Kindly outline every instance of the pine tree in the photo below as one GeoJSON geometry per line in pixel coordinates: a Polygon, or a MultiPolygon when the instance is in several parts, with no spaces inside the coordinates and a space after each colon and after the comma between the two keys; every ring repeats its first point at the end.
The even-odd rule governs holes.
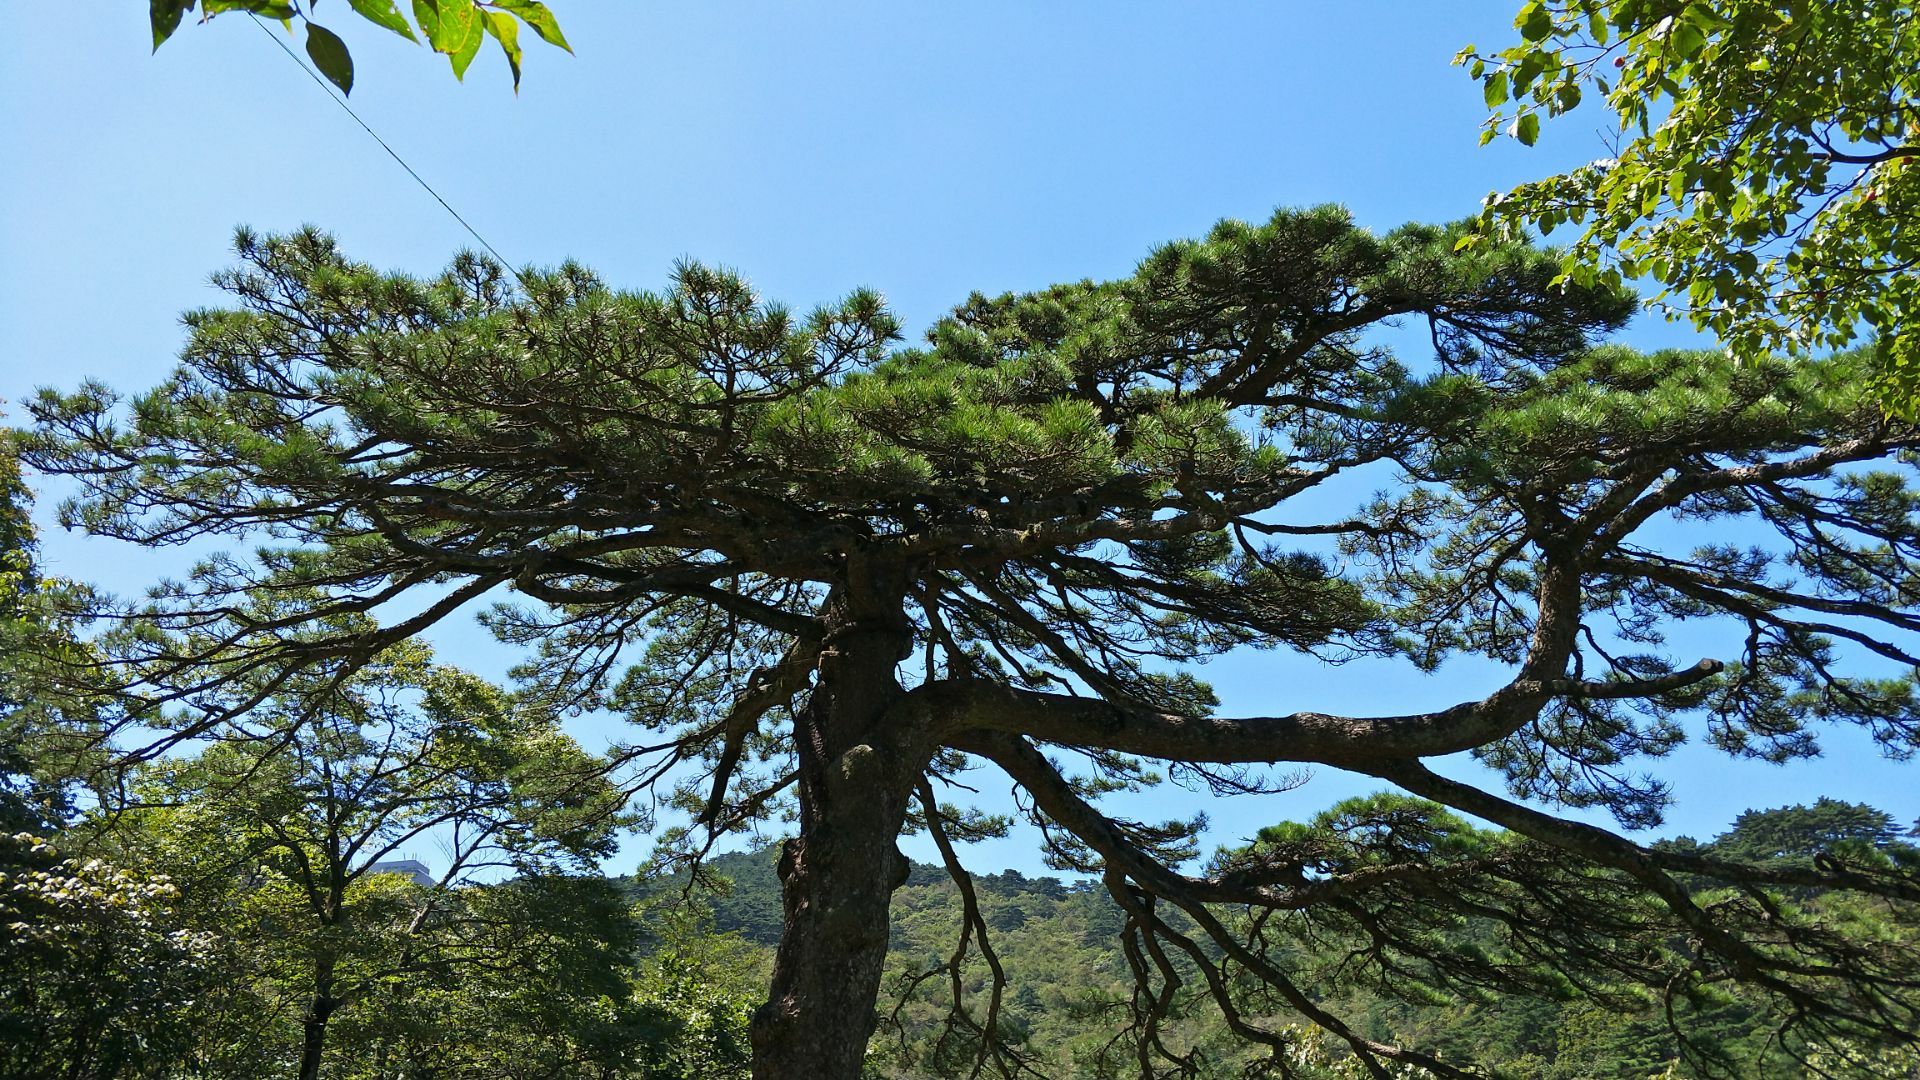
{"type": "Polygon", "coordinates": [[[1841,845],[1860,844],[1883,847],[1899,842],[1902,832],[1891,815],[1870,806],[1822,796],[1812,806],[1796,805],[1764,810],[1748,810],[1737,817],[1732,829],[1716,839],[1713,846],[1717,852],[1748,861],[1787,859],[1806,862],[1841,845]]]}
{"type": "MultiPolygon", "coordinates": [[[[1321,1004],[1267,919],[1365,931],[1355,970],[1481,992],[1554,993],[1629,983],[1684,1002],[1734,980],[1782,1003],[1791,1039],[1910,1039],[1917,1023],[1910,936],[1855,942],[1770,899],[1776,886],[1920,899],[1912,870],[1865,861],[1780,869],[1648,845],[1529,806],[1604,806],[1629,828],[1657,822],[1668,792],[1630,770],[1679,743],[1690,720],[1727,752],[1786,760],[1818,751],[1814,722],[1864,725],[1893,752],[1914,747],[1915,432],[1864,395],[1865,357],[1789,365],[1597,345],[1635,306],[1620,290],[1555,284],[1557,256],[1522,245],[1460,246],[1461,228],[1406,226],[1378,236],[1323,207],[1159,248],[1127,279],[967,300],[911,349],[877,294],[862,291],[803,317],[762,301],[735,275],[684,264],[663,293],[617,292],[577,265],[514,277],[472,255],[429,282],[373,272],[316,232],[239,239],[228,307],[191,313],[184,363],[168,383],[126,402],[99,385],[38,398],[31,461],[83,485],[69,520],[142,545],[264,533],[281,546],[219,559],[114,615],[129,628],[100,643],[146,693],[145,727],[178,742],[250,704],[222,687],[274,688],[319,667],[346,673],[457,612],[514,593],[484,616],[501,637],[533,647],[523,680],[555,706],[610,707],[649,733],[621,753],[643,782],[669,786],[693,819],[686,851],[793,798],[798,828],[781,853],[785,924],[769,995],[753,1020],[755,1076],[856,1077],[873,1027],[902,830],[928,829],[965,888],[955,844],[1003,824],[937,800],[963,767],[988,762],[1013,778],[1057,865],[1097,872],[1128,915],[1120,945],[1140,985],[1132,1017],[1141,1070],[1179,1069],[1188,1051],[1160,1037],[1172,986],[1199,975],[1240,1037],[1294,1054],[1293,1013],[1332,1031],[1375,1076],[1395,1062],[1469,1076],[1433,1055],[1376,1041],[1321,1004]],[[1401,657],[1424,668],[1470,653],[1507,665],[1511,678],[1485,697],[1372,718],[1312,712],[1225,718],[1189,665],[1240,646],[1401,657]],[[1360,808],[1186,873],[1196,823],[1132,821],[1101,809],[1100,794],[1169,777],[1237,795],[1268,790],[1267,763],[1326,764],[1387,780],[1420,799],[1360,808]],[[1511,799],[1439,775],[1421,759],[1467,750],[1506,775],[1511,799]],[[1368,332],[1399,318],[1425,322],[1433,357],[1402,363],[1368,332]],[[1443,923],[1472,916],[1508,926],[1505,954],[1450,948],[1443,923]],[[1681,622],[1732,630],[1719,656],[1672,657],[1663,635],[1681,622]],[[1323,517],[1351,474],[1400,477],[1390,493],[1323,517]],[[1461,829],[1455,810],[1504,828],[1498,841],[1461,829]],[[1695,880],[1733,889],[1725,901],[1697,900],[1695,880]],[[1716,543],[1674,541],[1704,520],[1716,543]]],[[[999,1039],[1000,980],[950,1017],[985,1068],[1019,1067],[999,1039]]],[[[991,930],[971,904],[957,956],[990,949],[991,930]]]]}

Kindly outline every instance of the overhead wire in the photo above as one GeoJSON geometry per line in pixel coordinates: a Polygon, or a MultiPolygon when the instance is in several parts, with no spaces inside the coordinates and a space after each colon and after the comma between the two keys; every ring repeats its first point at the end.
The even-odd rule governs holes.
{"type": "Polygon", "coordinates": [[[437,202],[501,265],[519,277],[523,276],[511,263],[356,112],[341,94],[288,47],[274,31],[258,18],[252,20],[279,48],[298,67],[363,130],[424,190],[437,202]]]}

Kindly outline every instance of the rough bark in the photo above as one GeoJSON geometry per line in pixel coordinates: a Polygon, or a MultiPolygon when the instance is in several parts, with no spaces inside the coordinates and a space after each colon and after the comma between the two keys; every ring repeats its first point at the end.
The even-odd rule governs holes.
{"type": "Polygon", "coordinates": [[[905,879],[908,863],[896,846],[912,791],[933,751],[924,724],[886,713],[904,694],[893,672],[910,648],[913,635],[900,606],[901,590],[859,580],[837,591],[826,612],[828,629],[816,685],[794,724],[799,763],[799,831],[784,847],[779,868],[783,886],[784,926],[768,998],[752,1022],[753,1077],[857,1080],[876,1019],[875,1007],[888,941],[888,907],[891,894],[905,879]]]}

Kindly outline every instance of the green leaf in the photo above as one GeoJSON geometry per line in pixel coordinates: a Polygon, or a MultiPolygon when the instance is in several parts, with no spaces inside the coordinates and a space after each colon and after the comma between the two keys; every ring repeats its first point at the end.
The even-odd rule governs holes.
{"type": "Polygon", "coordinates": [[[480,33],[480,17],[471,0],[431,0],[437,12],[435,24],[429,31],[429,42],[435,50],[453,56],[466,48],[469,38],[480,33]]]}
{"type": "Polygon", "coordinates": [[[274,18],[284,18],[293,14],[288,4],[274,0],[203,0],[202,9],[207,18],[231,11],[242,11],[274,18]]]}
{"type": "Polygon", "coordinates": [[[153,39],[153,48],[156,52],[160,45],[171,35],[181,22],[188,0],[150,0],[150,17],[153,39]]]}
{"type": "Polygon", "coordinates": [[[1515,24],[1521,31],[1522,37],[1528,42],[1537,42],[1545,39],[1553,32],[1553,21],[1552,14],[1540,0],[1535,0],[1523,8],[1515,24]]]}
{"type": "Polygon", "coordinates": [[[1513,70],[1511,78],[1512,92],[1516,95],[1524,94],[1537,76],[1545,71],[1550,62],[1544,53],[1536,51],[1527,53],[1513,70]]]}
{"type": "Polygon", "coordinates": [[[1494,73],[1486,79],[1484,89],[1484,98],[1487,108],[1496,108],[1507,100],[1509,80],[1506,71],[1502,70],[1494,73]]]}
{"type": "Polygon", "coordinates": [[[418,40],[404,17],[393,0],[348,0],[354,10],[364,18],[396,33],[412,41],[418,40]]]}
{"type": "Polygon", "coordinates": [[[486,36],[486,28],[487,20],[476,10],[469,5],[467,10],[475,16],[467,23],[468,29],[466,37],[458,44],[457,49],[448,55],[456,77],[463,80],[465,72],[477,54],[486,36]]]}
{"type": "Polygon", "coordinates": [[[353,65],[349,54],[342,40],[332,32],[319,24],[307,21],[306,51],[322,74],[345,94],[350,94],[353,82],[353,65]]]}
{"type": "Polygon", "coordinates": [[[496,0],[494,6],[513,13],[534,30],[541,39],[549,44],[573,52],[566,41],[553,14],[540,0],[496,0]]]}
{"type": "Polygon", "coordinates": [[[486,16],[486,29],[498,42],[510,65],[516,95],[520,79],[522,52],[517,39],[519,25],[511,15],[498,11],[487,11],[486,16]]]}
{"type": "Polygon", "coordinates": [[[437,0],[412,0],[413,11],[417,22],[430,44],[434,41],[438,33],[439,17],[437,0]]]}
{"type": "Polygon", "coordinates": [[[1530,146],[1534,145],[1537,139],[1540,127],[1540,120],[1536,113],[1528,112],[1518,117],[1515,122],[1514,133],[1516,137],[1523,145],[1530,146]]]}
{"type": "Polygon", "coordinates": [[[1704,33],[1690,22],[1681,21],[1674,24],[1670,39],[1673,50],[1682,58],[1691,57],[1703,48],[1706,40],[1704,33]]]}

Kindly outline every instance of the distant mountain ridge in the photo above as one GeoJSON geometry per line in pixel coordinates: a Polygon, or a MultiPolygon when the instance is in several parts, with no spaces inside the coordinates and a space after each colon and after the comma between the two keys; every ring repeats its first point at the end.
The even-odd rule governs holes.
{"type": "MultiPolygon", "coordinates": [[[[777,946],[783,919],[777,870],[778,845],[753,850],[723,853],[708,858],[702,865],[714,874],[730,880],[731,887],[723,891],[698,893],[711,911],[714,931],[734,934],[760,945],[777,946]]],[[[1014,869],[992,874],[978,874],[973,877],[976,891],[1008,901],[1026,894],[1053,900],[1077,894],[1099,892],[1092,883],[1069,882],[1053,876],[1028,877],[1014,869]]],[[[665,896],[687,886],[687,873],[655,877],[625,876],[619,880],[637,901],[665,896]]],[[[951,887],[946,869],[936,865],[911,861],[905,890],[951,887]]]]}

